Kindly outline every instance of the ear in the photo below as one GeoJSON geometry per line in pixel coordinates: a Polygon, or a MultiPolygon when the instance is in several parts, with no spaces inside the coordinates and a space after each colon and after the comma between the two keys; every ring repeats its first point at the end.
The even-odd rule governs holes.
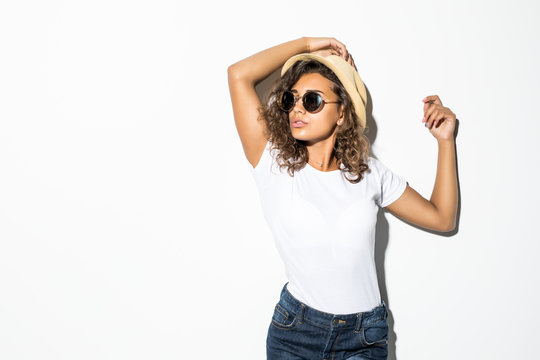
{"type": "Polygon", "coordinates": [[[338,114],[339,112],[339,119],[344,121],[345,118],[344,107],[342,104],[339,107],[338,114]]]}

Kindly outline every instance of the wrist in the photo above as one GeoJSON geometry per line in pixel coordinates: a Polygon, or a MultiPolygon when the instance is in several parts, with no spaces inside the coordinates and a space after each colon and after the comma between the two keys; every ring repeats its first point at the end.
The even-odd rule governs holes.
{"type": "Polygon", "coordinates": [[[452,136],[452,138],[446,139],[437,139],[438,145],[443,147],[454,146],[455,142],[455,140],[452,136]]]}
{"type": "Polygon", "coordinates": [[[302,43],[302,52],[306,52],[307,53],[311,52],[310,47],[311,47],[310,44],[309,38],[304,36],[305,37],[301,37],[300,39],[302,43]]]}

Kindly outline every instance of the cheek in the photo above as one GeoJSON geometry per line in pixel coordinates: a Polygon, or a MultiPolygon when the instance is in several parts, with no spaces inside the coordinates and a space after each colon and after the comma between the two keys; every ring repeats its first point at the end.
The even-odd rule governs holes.
{"type": "Polygon", "coordinates": [[[330,114],[325,114],[321,116],[316,119],[316,123],[320,126],[319,127],[323,128],[326,130],[331,130],[336,125],[339,118],[337,114],[332,113],[330,114]]]}

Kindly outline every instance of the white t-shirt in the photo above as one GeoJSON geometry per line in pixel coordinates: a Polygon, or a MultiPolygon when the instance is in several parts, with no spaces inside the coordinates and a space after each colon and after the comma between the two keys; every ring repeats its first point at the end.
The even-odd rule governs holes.
{"type": "Polygon", "coordinates": [[[350,314],[370,310],[381,304],[374,258],[375,229],[378,210],[378,206],[385,207],[399,198],[406,188],[407,182],[401,177],[391,171],[375,158],[369,157],[368,164],[370,169],[363,174],[364,178],[356,184],[350,183],[339,170],[324,172],[316,169],[308,164],[291,178],[284,167],[280,170],[275,157],[277,150],[270,151],[271,143],[268,142],[259,162],[255,168],[248,162],[259,192],[263,213],[273,235],[278,252],[285,266],[285,272],[289,282],[287,288],[292,295],[312,308],[334,314],[350,314]]]}

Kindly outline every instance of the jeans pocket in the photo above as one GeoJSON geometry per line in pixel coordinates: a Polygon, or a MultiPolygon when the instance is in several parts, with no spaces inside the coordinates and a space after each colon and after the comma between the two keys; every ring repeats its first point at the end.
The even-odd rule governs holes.
{"type": "Polygon", "coordinates": [[[381,319],[370,324],[364,326],[362,332],[363,338],[366,345],[380,345],[380,344],[384,345],[388,343],[388,323],[386,319],[381,319]]]}
{"type": "Polygon", "coordinates": [[[283,329],[291,329],[296,326],[298,315],[286,309],[278,302],[275,307],[274,312],[272,318],[272,325],[278,328],[283,329]]]}

